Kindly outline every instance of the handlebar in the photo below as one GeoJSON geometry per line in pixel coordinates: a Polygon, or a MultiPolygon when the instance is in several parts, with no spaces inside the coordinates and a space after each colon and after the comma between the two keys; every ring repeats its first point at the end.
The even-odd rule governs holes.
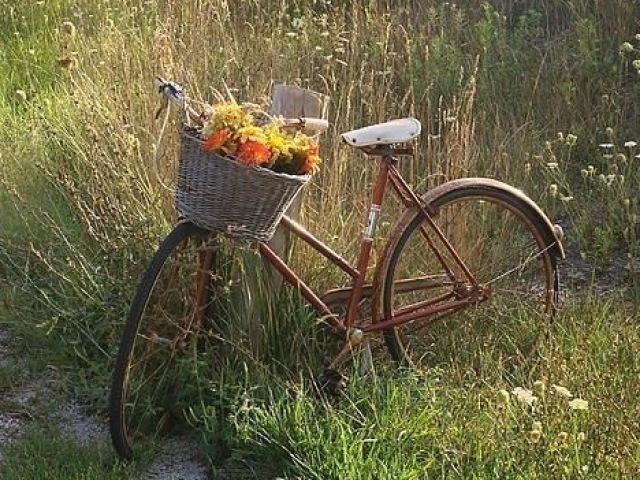
{"type": "MultiPolygon", "coordinates": [[[[205,118],[204,114],[200,114],[193,109],[189,104],[188,99],[184,94],[182,86],[174,82],[165,80],[160,77],[156,77],[154,83],[157,90],[168,100],[176,104],[186,112],[190,119],[200,124],[204,123],[205,118]]],[[[327,130],[329,126],[328,121],[321,118],[303,117],[297,118],[288,118],[283,120],[285,127],[295,127],[319,132],[323,132],[327,130]]]]}

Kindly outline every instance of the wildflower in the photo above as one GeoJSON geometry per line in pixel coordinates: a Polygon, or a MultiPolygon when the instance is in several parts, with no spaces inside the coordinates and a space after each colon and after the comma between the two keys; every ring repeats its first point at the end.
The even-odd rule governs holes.
{"type": "Polygon", "coordinates": [[[558,132],[557,135],[557,140],[561,142],[564,141],[564,137],[563,132],[558,132]]]}
{"type": "Polygon", "coordinates": [[[15,95],[16,99],[22,102],[26,102],[27,98],[26,92],[20,89],[15,91],[15,95]]]}
{"type": "Polygon", "coordinates": [[[573,146],[576,144],[577,140],[577,136],[573,134],[568,134],[566,138],[566,142],[568,146],[573,146]]]}
{"type": "Polygon", "coordinates": [[[589,176],[589,172],[585,169],[581,169],[581,174],[582,178],[587,178],[589,176]]]}
{"type": "Polygon", "coordinates": [[[531,430],[528,435],[529,442],[533,444],[537,444],[540,440],[542,436],[542,432],[539,430],[531,430]]]}
{"type": "Polygon", "coordinates": [[[76,34],[76,29],[75,25],[71,22],[70,21],[66,21],[61,24],[60,28],[60,32],[64,35],[70,38],[73,38],[76,34]]]}
{"type": "Polygon", "coordinates": [[[575,398],[569,402],[569,407],[573,410],[588,410],[588,402],[585,400],[579,398],[575,398]]]}
{"type": "Polygon", "coordinates": [[[583,474],[587,474],[589,470],[589,469],[588,465],[584,465],[581,467],[581,471],[583,474]]]}
{"type": "Polygon", "coordinates": [[[510,396],[508,391],[504,389],[502,389],[498,391],[498,400],[499,404],[506,406],[510,405],[510,396]]]}
{"type": "Polygon", "coordinates": [[[549,192],[551,196],[555,198],[557,196],[558,190],[558,186],[555,184],[551,184],[549,187],[549,192]]]}
{"type": "Polygon", "coordinates": [[[521,387],[517,387],[512,390],[512,394],[515,396],[517,400],[530,406],[532,406],[537,401],[537,397],[533,395],[533,393],[529,390],[521,387]]]}
{"type": "Polygon", "coordinates": [[[640,70],[640,59],[637,59],[632,62],[633,67],[639,70],[640,70]]]}
{"type": "Polygon", "coordinates": [[[623,153],[619,153],[615,155],[615,161],[618,162],[623,163],[623,164],[627,162],[626,155],[623,153]]]}
{"type": "Polygon", "coordinates": [[[611,154],[604,154],[603,157],[603,159],[608,160],[610,160],[614,158],[615,157],[611,154]]]}
{"type": "Polygon", "coordinates": [[[215,152],[220,150],[230,137],[230,130],[227,128],[216,132],[204,141],[202,148],[206,151],[211,151],[215,152]]]}
{"type": "Polygon", "coordinates": [[[258,142],[251,140],[247,140],[238,147],[236,154],[237,159],[241,162],[248,165],[262,165],[268,162],[271,157],[271,152],[268,147],[258,142]]]}
{"type": "Polygon", "coordinates": [[[538,380],[533,383],[533,389],[540,397],[545,396],[544,395],[546,388],[544,381],[540,380],[538,380]]]}
{"type": "Polygon", "coordinates": [[[634,48],[632,44],[628,42],[625,42],[621,44],[619,48],[620,52],[627,53],[633,52],[634,50],[634,48]]]}
{"type": "Polygon", "coordinates": [[[593,176],[595,172],[595,167],[592,165],[588,165],[587,168],[587,170],[590,176],[593,176]]]}
{"type": "Polygon", "coordinates": [[[552,387],[556,393],[566,398],[572,398],[573,394],[566,388],[565,387],[554,384],[553,383],[552,387]]]}
{"type": "Polygon", "coordinates": [[[606,182],[608,186],[612,185],[615,180],[616,176],[617,175],[611,174],[610,174],[606,176],[606,182]]]}
{"type": "Polygon", "coordinates": [[[532,430],[536,430],[542,432],[542,425],[540,421],[534,421],[532,425],[532,430]]]}
{"type": "Polygon", "coordinates": [[[77,65],[77,61],[75,57],[71,54],[65,54],[57,59],[57,66],[64,70],[69,71],[73,70],[77,65]]]}
{"type": "Polygon", "coordinates": [[[577,441],[580,442],[584,442],[586,439],[586,433],[582,432],[579,432],[576,437],[577,441]]]}
{"type": "Polygon", "coordinates": [[[605,130],[606,135],[610,138],[612,137],[614,132],[612,127],[607,127],[605,130]]]}
{"type": "Polygon", "coordinates": [[[566,442],[568,438],[568,433],[564,431],[562,431],[558,433],[557,438],[558,443],[566,443],[566,442]]]}
{"type": "Polygon", "coordinates": [[[614,144],[612,143],[603,143],[599,144],[599,147],[605,149],[610,149],[614,147],[614,144]]]}
{"type": "Polygon", "coordinates": [[[567,196],[561,195],[560,198],[561,201],[565,203],[567,203],[573,200],[575,198],[572,196],[567,196]]]}
{"type": "Polygon", "coordinates": [[[637,144],[637,142],[633,141],[628,141],[624,143],[624,147],[628,148],[632,148],[636,146],[637,144]]]}

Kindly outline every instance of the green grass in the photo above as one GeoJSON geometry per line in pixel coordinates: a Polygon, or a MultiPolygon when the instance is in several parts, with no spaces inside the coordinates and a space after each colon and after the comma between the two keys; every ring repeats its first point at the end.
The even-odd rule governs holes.
{"type": "Polygon", "coordinates": [[[69,479],[86,480],[93,479],[108,480],[125,479],[130,478],[130,474],[120,465],[115,464],[110,448],[103,444],[92,444],[86,447],[80,447],[71,439],[63,435],[56,429],[44,423],[36,423],[29,426],[21,439],[4,451],[5,461],[0,464],[0,473],[4,479],[11,480],[44,479],[42,480],[69,479]]]}
{"type": "MultiPolygon", "coordinates": [[[[594,264],[607,262],[614,253],[638,255],[638,152],[624,143],[637,139],[639,81],[633,61],[640,58],[639,4],[617,0],[600,9],[585,1],[501,2],[480,8],[476,2],[396,2],[391,10],[382,2],[248,2],[232,6],[216,0],[195,3],[173,2],[63,0],[45,3],[0,1],[0,74],[5,80],[0,87],[0,317],[30,346],[47,355],[27,357],[29,374],[43,370],[49,362],[64,366],[63,395],[75,394],[102,413],[121,327],[138,277],[161,237],[173,222],[172,199],[154,175],[153,150],[161,126],[152,118],[158,103],[150,82],[158,73],[186,84],[193,97],[207,101],[228,87],[240,101],[267,97],[273,82],[294,82],[331,95],[331,129],[320,145],[325,161],[306,197],[302,216],[309,227],[338,251],[355,254],[367,208],[372,171],[364,159],[339,146],[338,132],[407,114],[419,118],[425,128],[415,156],[401,160],[403,174],[422,190],[451,178],[475,175],[499,178],[527,191],[552,217],[572,223],[566,244],[594,264]],[[64,56],[76,59],[68,72],[57,63],[64,56]],[[72,21],[76,33],[65,34],[61,25],[72,21]],[[612,142],[613,159],[598,145],[612,142]]],[[[363,379],[353,370],[346,393],[328,403],[315,397],[308,370],[324,362],[320,351],[328,340],[309,311],[293,300],[262,304],[248,328],[256,350],[222,382],[204,382],[193,393],[192,421],[220,478],[579,478],[626,478],[639,474],[640,442],[632,426],[640,415],[633,387],[638,377],[638,325],[629,312],[638,311],[639,287],[634,279],[629,293],[609,302],[598,297],[576,297],[560,316],[538,362],[514,384],[498,371],[479,373],[464,369],[461,362],[444,362],[424,375],[382,369],[363,379]],[[533,411],[512,400],[508,406],[499,403],[501,390],[532,389],[538,380],[547,387],[533,411]],[[556,383],[589,402],[589,411],[572,411],[552,390],[556,383]],[[542,435],[531,434],[535,422],[541,423],[542,435]]],[[[108,446],[80,448],[37,419],[24,438],[5,452],[2,478],[126,478],[108,446]]],[[[335,281],[337,274],[303,249],[292,261],[321,290],[335,281]]],[[[173,181],[177,122],[169,124],[158,169],[165,183],[173,181]]],[[[21,363],[0,368],[0,390],[12,391],[22,386],[21,363]]],[[[387,232],[398,214],[394,205],[380,223],[387,232]]],[[[637,278],[637,262],[629,275],[637,278]]]]}

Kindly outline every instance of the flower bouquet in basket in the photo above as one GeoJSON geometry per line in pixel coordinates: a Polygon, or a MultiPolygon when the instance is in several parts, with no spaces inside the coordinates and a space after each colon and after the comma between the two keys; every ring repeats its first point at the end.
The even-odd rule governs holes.
{"type": "Polygon", "coordinates": [[[252,105],[241,105],[234,102],[215,104],[208,114],[203,126],[198,129],[184,129],[182,133],[180,163],[176,193],[176,206],[181,216],[202,227],[244,240],[268,241],[272,236],[282,216],[300,190],[310,179],[321,161],[315,140],[301,132],[286,128],[283,121],[271,118],[252,105]]]}

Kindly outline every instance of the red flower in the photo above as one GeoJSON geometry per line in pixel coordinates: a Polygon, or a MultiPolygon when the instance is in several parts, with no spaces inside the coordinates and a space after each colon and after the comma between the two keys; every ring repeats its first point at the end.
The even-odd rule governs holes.
{"type": "Polygon", "coordinates": [[[229,138],[231,133],[227,127],[226,129],[220,130],[216,132],[206,139],[202,145],[202,148],[206,151],[216,151],[220,149],[226,142],[229,138]]]}
{"type": "Polygon", "coordinates": [[[249,165],[262,165],[268,163],[272,155],[270,148],[263,144],[252,140],[248,140],[240,145],[235,154],[238,160],[242,163],[249,165]]]}
{"type": "Polygon", "coordinates": [[[308,154],[305,158],[304,162],[302,163],[297,172],[298,174],[303,175],[313,173],[317,171],[321,162],[319,155],[314,155],[308,154]]]}

